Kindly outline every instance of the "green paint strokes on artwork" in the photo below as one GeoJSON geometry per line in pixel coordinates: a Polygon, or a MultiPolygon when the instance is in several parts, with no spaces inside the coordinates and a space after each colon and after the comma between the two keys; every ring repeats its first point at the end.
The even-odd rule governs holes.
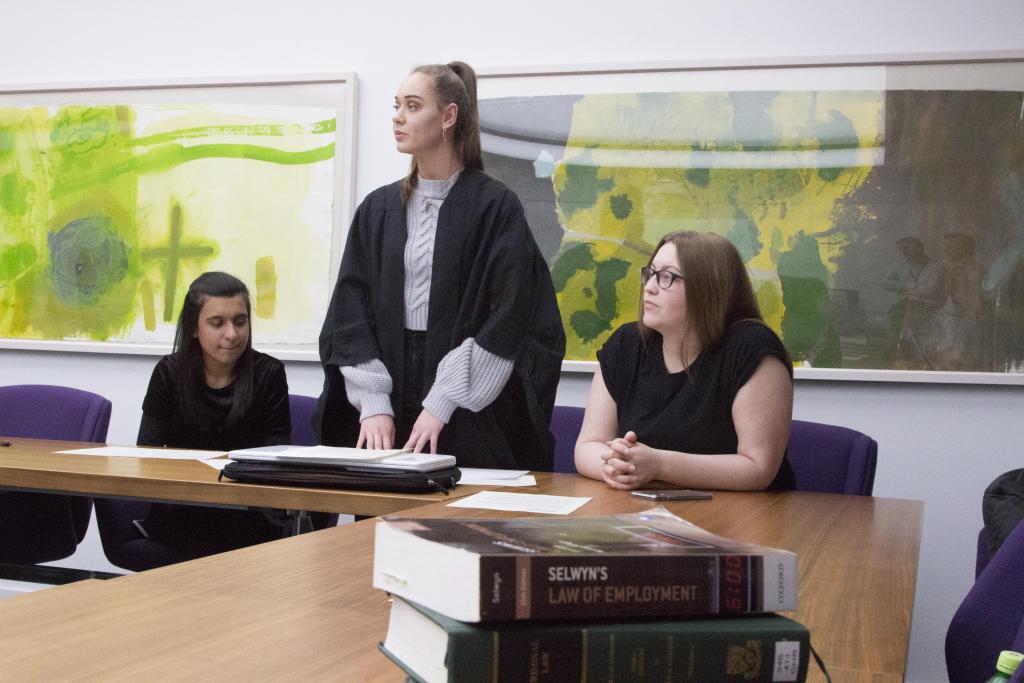
{"type": "MultiPolygon", "coordinates": [[[[707,187],[710,182],[711,174],[711,169],[708,167],[692,167],[685,170],[684,176],[688,182],[700,188],[707,187]]],[[[695,143],[691,145],[692,151],[697,152],[704,151],[708,151],[708,145],[695,143]]]]}
{"type": "Polygon", "coordinates": [[[595,308],[597,313],[606,325],[610,325],[610,321],[614,318],[617,312],[615,286],[626,274],[629,268],[629,262],[618,258],[610,258],[597,263],[594,287],[597,293],[595,308]]]}
{"type": "Polygon", "coordinates": [[[140,329],[165,335],[159,316],[169,319],[180,305],[182,279],[188,278],[190,263],[220,256],[220,244],[206,235],[233,234],[219,225],[260,211],[245,202],[234,211],[209,196],[247,190],[250,169],[256,185],[275,189],[265,193],[270,219],[253,221],[259,226],[287,223],[288,213],[279,209],[304,198],[309,186],[309,171],[286,173],[285,166],[313,164],[333,158],[336,121],[324,109],[303,123],[249,124],[268,116],[257,108],[249,118],[232,119],[203,105],[181,117],[182,106],[168,108],[130,105],[58,106],[0,107],[0,336],[31,339],[136,339],[140,329]],[[225,166],[196,165],[194,173],[163,173],[196,159],[240,160],[225,166]],[[180,196],[185,199],[194,225],[186,225],[180,207],[168,230],[163,218],[180,196]],[[136,138],[142,121],[149,131],[165,131],[136,138]],[[189,121],[173,132],[174,121],[189,121]],[[245,161],[265,162],[259,168],[245,161]]]}
{"type": "Polygon", "coordinates": [[[138,223],[136,178],[127,176],[87,192],[68,192],[55,199],[55,188],[75,184],[96,170],[121,163],[133,155],[128,141],[134,129],[134,111],[128,106],[76,106],[50,107],[0,108],[0,127],[11,134],[3,138],[10,151],[0,159],[0,216],[5,240],[12,241],[15,251],[3,253],[1,270],[13,276],[0,291],[0,336],[40,339],[84,338],[102,340],[118,336],[130,328],[135,316],[138,223]]]}
{"type": "Polygon", "coordinates": [[[0,178],[0,210],[15,215],[23,215],[29,208],[29,196],[31,192],[31,183],[20,181],[15,173],[9,173],[0,178]]]}
{"type": "Polygon", "coordinates": [[[594,206],[599,195],[612,189],[615,182],[611,179],[598,179],[598,168],[592,165],[575,163],[568,163],[566,167],[566,180],[565,187],[558,194],[558,205],[570,216],[580,210],[594,206]]]}
{"type": "Polygon", "coordinates": [[[583,342],[590,342],[595,339],[603,332],[607,331],[609,327],[607,320],[602,318],[593,311],[584,310],[573,312],[570,317],[570,322],[573,331],[583,342]]]}
{"type": "Polygon", "coordinates": [[[172,320],[176,307],[177,287],[180,276],[182,260],[188,258],[210,258],[217,253],[216,245],[208,242],[192,243],[183,242],[183,220],[181,205],[176,203],[171,207],[167,245],[142,249],[141,257],[145,260],[164,260],[165,276],[165,285],[163,309],[163,320],[167,322],[172,320]]]}
{"type": "Polygon", "coordinates": [[[107,183],[125,174],[141,174],[165,171],[184,163],[200,159],[245,159],[287,165],[310,164],[334,158],[334,143],[313,149],[293,152],[246,144],[212,144],[189,146],[169,144],[93,174],[75,183],[68,183],[54,189],[54,198],[93,185],[107,183]]]}
{"type": "Polygon", "coordinates": [[[324,134],[336,132],[336,119],[331,118],[308,125],[292,124],[249,124],[201,126],[137,137],[131,141],[134,146],[147,146],[172,142],[176,140],[202,138],[216,136],[257,136],[280,137],[310,134],[324,134]]]}
{"type": "Polygon", "coordinates": [[[14,132],[6,127],[0,127],[0,160],[9,155],[10,155],[14,147],[14,132]]]}
{"type": "Polygon", "coordinates": [[[0,283],[14,279],[26,271],[36,260],[37,256],[35,248],[31,244],[23,243],[8,248],[0,252],[0,283]]]}
{"type": "Polygon", "coordinates": [[[55,117],[49,139],[58,150],[67,155],[81,155],[105,145],[119,134],[127,133],[115,107],[94,107],[68,106],[61,108],[55,117]]]}
{"type": "Polygon", "coordinates": [[[751,261],[761,250],[763,245],[760,240],[758,227],[755,221],[751,219],[748,213],[740,207],[736,207],[734,211],[732,226],[725,235],[738,250],[744,262],[751,261]]]}
{"type": "Polygon", "coordinates": [[[818,241],[800,231],[796,236],[791,250],[780,255],[778,266],[778,275],[782,290],[782,296],[785,312],[782,322],[782,337],[793,358],[808,357],[823,334],[828,296],[828,272],[821,259],[818,241]]]}
{"type": "Polygon", "coordinates": [[[551,270],[554,284],[559,297],[559,305],[570,336],[569,345],[591,344],[601,335],[611,331],[618,311],[618,287],[631,268],[630,261],[614,257],[599,259],[595,258],[593,245],[586,243],[570,243],[566,244],[561,254],[556,258],[551,270]]]}
{"type": "Polygon", "coordinates": [[[609,199],[611,209],[614,216],[620,220],[624,220],[629,217],[632,212],[633,204],[627,193],[612,195],[609,199]]]}
{"type": "Polygon", "coordinates": [[[569,243],[565,244],[562,253],[555,261],[551,268],[551,274],[556,293],[564,291],[569,280],[580,271],[592,270],[594,266],[594,259],[591,245],[586,243],[569,243]]]}
{"type": "Polygon", "coordinates": [[[635,318],[638,287],[630,277],[616,281],[614,311],[597,308],[598,295],[586,297],[588,287],[596,293],[598,266],[612,258],[630,264],[627,273],[644,264],[658,239],[671,230],[693,230],[723,235],[736,245],[750,271],[767,321],[782,334],[794,355],[820,351],[828,288],[838,257],[847,242],[833,223],[837,204],[862,185],[872,162],[871,151],[883,137],[884,96],[876,91],[810,91],[625,93],[585,95],[574,103],[565,157],[558,161],[552,179],[559,219],[575,244],[565,244],[551,271],[562,286],[558,295],[567,334],[567,359],[590,359],[608,334],[600,331],[611,313],[610,329],[635,318]],[[831,230],[832,239],[821,246],[805,233],[831,230]],[[800,273],[806,260],[818,266],[811,277],[800,273]],[[584,258],[580,242],[592,246],[584,258]],[[818,167],[826,164],[838,171],[818,167]]]}

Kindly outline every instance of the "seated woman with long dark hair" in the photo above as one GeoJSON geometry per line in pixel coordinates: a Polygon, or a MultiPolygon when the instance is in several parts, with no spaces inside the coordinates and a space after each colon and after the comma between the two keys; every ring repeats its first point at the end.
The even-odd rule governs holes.
{"type": "MultiPolygon", "coordinates": [[[[191,283],[178,320],[173,352],[160,359],[153,372],[143,404],[143,413],[137,445],[224,451],[289,443],[291,435],[287,381],[283,364],[273,357],[253,350],[250,329],[251,298],[243,281],[224,272],[206,272],[191,283]]],[[[279,538],[282,528],[261,512],[163,504],[156,504],[137,526],[150,538],[174,547],[186,560],[279,538]]]]}
{"type": "Polygon", "coordinates": [[[748,490],[795,487],[795,480],[785,455],[791,424],[793,392],[791,360],[778,336],[764,324],[742,258],[728,239],[712,233],[676,232],[664,236],[640,276],[643,284],[639,321],[618,328],[598,353],[600,367],[593,380],[574,459],[579,472],[617,489],[638,489],[654,479],[689,488],[748,490]]]}

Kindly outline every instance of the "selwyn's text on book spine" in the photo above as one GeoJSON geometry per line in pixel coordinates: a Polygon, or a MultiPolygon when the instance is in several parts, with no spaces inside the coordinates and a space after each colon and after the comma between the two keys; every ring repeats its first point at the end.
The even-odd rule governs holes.
{"type": "Polygon", "coordinates": [[[481,557],[481,618],[485,621],[518,619],[595,618],[619,616],[657,616],[699,614],[739,614],[765,611],[764,588],[765,557],[756,555],[667,556],[660,557],[600,555],[596,556],[501,556],[481,557]]]}

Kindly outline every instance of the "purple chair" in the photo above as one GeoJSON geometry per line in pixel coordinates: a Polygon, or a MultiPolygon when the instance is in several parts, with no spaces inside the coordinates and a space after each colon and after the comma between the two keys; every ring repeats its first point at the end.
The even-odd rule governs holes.
{"type": "MultiPolygon", "coordinates": [[[[9,492],[0,495],[0,562],[15,564],[34,564],[62,559],[73,554],[86,533],[91,512],[92,499],[87,497],[37,493],[9,492]]],[[[103,443],[106,439],[112,405],[106,398],[93,393],[67,387],[43,385],[15,385],[0,387],[0,435],[18,437],[103,443]]]]}
{"type": "Polygon", "coordinates": [[[793,420],[787,455],[796,477],[796,490],[850,494],[871,496],[877,461],[877,442],[861,432],[843,427],[797,420],[793,420]]]}
{"type": "Polygon", "coordinates": [[[291,429],[291,442],[295,445],[312,446],[320,444],[313,426],[312,419],[317,403],[317,398],[301,395],[289,394],[289,398],[291,429]]]}
{"type": "Polygon", "coordinates": [[[132,571],[140,571],[185,561],[190,559],[172,547],[158,541],[143,537],[134,525],[133,520],[144,520],[151,506],[149,502],[124,499],[96,498],[95,504],[97,523],[104,554],[110,563],[118,567],[132,571]]]}
{"type": "Polygon", "coordinates": [[[987,538],[984,527],[979,532],[978,537],[976,555],[975,577],[976,581],[987,565],[990,557],[987,538]]]}
{"type": "MultiPolygon", "coordinates": [[[[289,398],[291,427],[291,442],[295,445],[314,446],[319,444],[319,440],[313,425],[313,417],[317,404],[317,398],[309,396],[290,394],[289,398]]],[[[337,526],[339,515],[319,512],[309,512],[309,516],[313,529],[317,530],[330,527],[337,526]]]]}
{"type": "Polygon", "coordinates": [[[550,429],[555,439],[554,458],[554,471],[564,473],[577,473],[574,462],[574,452],[576,443],[581,427],[584,415],[584,408],[568,406],[559,406],[554,406],[550,425],[550,429]]]}
{"type": "MultiPolygon", "coordinates": [[[[983,681],[992,674],[1000,651],[1010,649],[1020,651],[1024,648],[1024,523],[1019,523],[988,562],[953,616],[946,635],[945,648],[947,671],[951,683],[983,681]]],[[[1022,674],[1019,670],[1013,680],[1019,680],[1022,674]]]]}
{"type": "MultiPolygon", "coordinates": [[[[170,546],[155,540],[142,537],[132,521],[145,519],[151,506],[150,502],[97,498],[95,502],[98,526],[105,556],[113,565],[133,571],[142,571],[191,559],[170,546]]],[[[317,438],[311,424],[313,411],[316,406],[316,399],[308,396],[289,395],[290,416],[292,427],[292,443],[296,445],[317,445],[317,438]]],[[[315,512],[309,514],[312,528],[319,529],[337,525],[339,515],[315,512]]]]}

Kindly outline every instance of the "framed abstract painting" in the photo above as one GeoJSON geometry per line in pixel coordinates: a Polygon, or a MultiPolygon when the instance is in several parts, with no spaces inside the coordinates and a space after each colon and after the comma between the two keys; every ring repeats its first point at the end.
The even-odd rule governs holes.
{"type": "Polygon", "coordinates": [[[801,378],[1024,384],[1024,54],[987,54],[895,59],[880,57],[793,62],[670,64],[496,70],[482,73],[479,88],[485,167],[519,194],[537,240],[552,270],[568,342],[566,370],[592,370],[596,351],[618,325],[636,319],[640,272],[662,234],[676,230],[712,231],[728,238],[744,256],[765,322],[780,334],[801,378]]]}
{"type": "Polygon", "coordinates": [[[173,339],[174,325],[189,283],[205,270],[227,271],[246,281],[252,295],[254,336],[257,346],[283,358],[315,359],[317,337],[331,290],[352,206],[356,83],[352,73],[320,76],[174,82],[21,87],[0,92],[0,347],[129,353],[166,353],[173,339]]]}

